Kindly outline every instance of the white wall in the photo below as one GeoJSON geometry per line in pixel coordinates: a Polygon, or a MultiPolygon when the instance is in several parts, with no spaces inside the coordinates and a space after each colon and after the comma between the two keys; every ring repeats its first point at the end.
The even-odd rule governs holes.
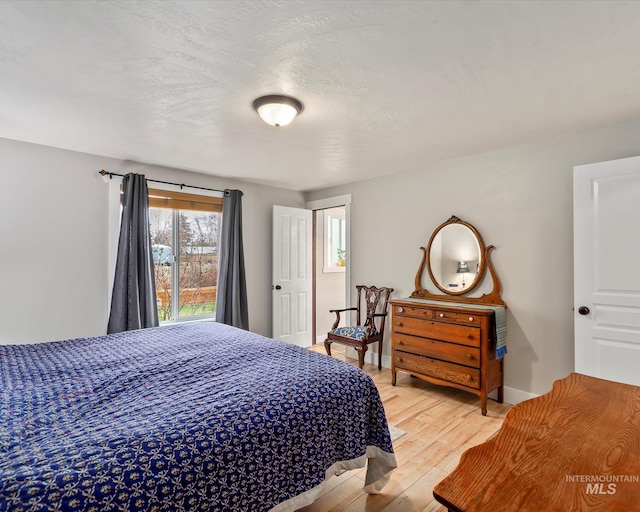
{"type": "MultiPolygon", "coordinates": [[[[492,258],[503,285],[503,298],[508,306],[508,354],[505,361],[505,385],[517,392],[541,394],[549,390],[554,380],[564,377],[574,369],[573,328],[573,260],[572,171],[574,165],[640,155],[640,120],[549,140],[539,143],[424,166],[395,175],[309,193],[306,200],[314,200],[346,193],[351,193],[351,255],[352,283],[369,282],[396,288],[395,297],[406,297],[412,292],[415,275],[421,258],[420,246],[426,246],[433,230],[453,214],[475,225],[486,243],[497,246],[492,258]]],[[[431,291],[438,291],[429,283],[423,280],[423,286],[431,291]]],[[[385,343],[384,354],[389,354],[389,343],[385,343]]]]}
{"type": "Polygon", "coordinates": [[[0,289],[0,343],[24,343],[100,335],[105,333],[109,307],[108,297],[111,284],[108,274],[108,187],[97,173],[102,169],[124,174],[130,171],[141,172],[150,178],[222,189],[237,188],[243,191],[243,219],[250,330],[266,335],[271,334],[271,208],[273,204],[298,207],[305,207],[301,193],[172,169],[130,163],[102,157],[36,145],[0,139],[0,289]]]}

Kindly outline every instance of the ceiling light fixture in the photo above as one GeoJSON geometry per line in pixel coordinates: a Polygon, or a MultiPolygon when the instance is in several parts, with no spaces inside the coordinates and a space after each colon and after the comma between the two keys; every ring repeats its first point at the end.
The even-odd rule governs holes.
{"type": "Polygon", "coordinates": [[[292,122],[294,118],[302,112],[304,107],[301,102],[291,97],[282,95],[268,95],[257,98],[253,103],[253,107],[261,118],[268,124],[276,127],[285,126],[292,122]]]}

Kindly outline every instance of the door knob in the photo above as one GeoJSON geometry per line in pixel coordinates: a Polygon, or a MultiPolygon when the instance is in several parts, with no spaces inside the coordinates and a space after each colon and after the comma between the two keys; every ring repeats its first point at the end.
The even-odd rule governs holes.
{"type": "Polygon", "coordinates": [[[277,290],[281,290],[281,286],[279,285],[275,285],[275,289],[277,290]]]}
{"type": "Polygon", "coordinates": [[[581,306],[580,308],[579,306],[578,313],[581,315],[587,315],[590,313],[590,309],[589,308],[585,306],[581,306]]]}

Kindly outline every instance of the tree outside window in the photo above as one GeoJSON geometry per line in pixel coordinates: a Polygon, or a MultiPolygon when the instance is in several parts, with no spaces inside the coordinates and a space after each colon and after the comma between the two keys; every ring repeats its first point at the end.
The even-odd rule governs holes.
{"type": "Polygon", "coordinates": [[[198,211],[152,207],[149,212],[151,237],[155,267],[156,289],[159,318],[161,322],[197,317],[211,317],[215,315],[215,305],[217,286],[218,242],[221,217],[219,212],[198,211]]]}

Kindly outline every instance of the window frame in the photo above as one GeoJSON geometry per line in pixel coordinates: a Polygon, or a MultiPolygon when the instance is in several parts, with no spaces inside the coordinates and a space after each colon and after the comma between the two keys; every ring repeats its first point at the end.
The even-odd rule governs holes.
{"type": "MultiPolygon", "coordinates": [[[[108,252],[109,257],[108,288],[108,303],[111,304],[120,230],[121,214],[121,193],[122,177],[116,176],[104,176],[103,178],[109,185],[109,207],[108,211],[109,223],[108,252]]],[[[171,195],[181,200],[198,202],[196,197],[217,199],[217,201],[203,201],[207,203],[218,203],[220,215],[222,210],[223,191],[196,189],[198,193],[185,193],[183,187],[162,183],[153,182],[148,185],[150,198],[150,207],[152,207],[151,190],[165,192],[167,197],[162,197],[162,200],[170,199],[171,195]]],[[[195,321],[214,320],[216,315],[199,315],[181,318],[173,315],[173,300],[172,302],[172,320],[163,322],[162,326],[185,322],[195,321]]],[[[184,210],[207,211],[194,208],[185,207],[184,210]]],[[[218,248],[220,248],[220,231],[219,229],[218,248]]],[[[105,315],[105,323],[108,319],[109,310],[105,315]]],[[[162,208],[167,206],[157,206],[162,208]]]]}
{"type": "Polygon", "coordinates": [[[339,265],[332,260],[330,253],[339,248],[344,248],[343,250],[346,256],[346,216],[345,209],[341,209],[340,207],[323,209],[323,258],[322,273],[344,273],[346,270],[346,258],[343,265],[339,265]],[[340,222],[340,228],[341,240],[336,244],[332,237],[332,221],[336,220],[340,222]]]}

